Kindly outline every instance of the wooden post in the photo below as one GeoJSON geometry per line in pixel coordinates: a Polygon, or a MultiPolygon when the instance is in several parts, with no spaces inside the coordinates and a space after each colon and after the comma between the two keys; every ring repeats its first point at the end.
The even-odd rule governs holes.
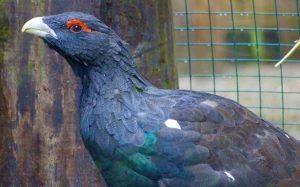
{"type": "Polygon", "coordinates": [[[0,186],[105,186],[105,183],[84,146],[78,131],[78,118],[77,114],[79,90],[79,81],[73,74],[69,66],[60,55],[50,49],[39,39],[20,32],[22,25],[31,17],[55,14],[67,11],[82,11],[99,16],[129,43],[132,51],[135,55],[140,70],[156,85],[171,88],[177,87],[177,80],[173,57],[172,24],[172,15],[170,1],[108,0],[24,0],[20,1],[0,0],[0,186]]]}

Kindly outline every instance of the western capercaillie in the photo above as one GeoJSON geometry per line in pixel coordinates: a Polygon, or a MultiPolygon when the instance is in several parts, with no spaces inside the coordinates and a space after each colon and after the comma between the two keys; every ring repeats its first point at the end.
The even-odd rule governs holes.
{"type": "Polygon", "coordinates": [[[108,27],[102,22],[93,16],[77,12],[70,12],[57,15],[34,18],[28,21],[24,26],[22,31],[39,36],[53,49],[66,58],[76,74],[81,78],[83,84],[80,106],[78,110],[80,117],[80,131],[86,147],[100,170],[109,186],[196,186],[247,186],[251,187],[264,186],[300,186],[300,144],[292,137],[272,124],[260,118],[244,107],[231,100],[207,93],[181,90],[167,90],[156,88],[147,81],[138,73],[133,59],[124,42],[108,27]]]}

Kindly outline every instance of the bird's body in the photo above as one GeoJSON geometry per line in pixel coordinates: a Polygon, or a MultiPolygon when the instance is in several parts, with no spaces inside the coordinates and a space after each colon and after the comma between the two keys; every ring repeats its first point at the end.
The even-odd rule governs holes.
{"type": "MultiPolygon", "coordinates": [[[[292,137],[280,129],[258,117],[247,109],[232,100],[206,93],[180,90],[167,90],[156,88],[146,81],[137,71],[133,60],[124,42],[112,31],[100,21],[93,17],[82,13],[67,13],[54,16],[44,17],[40,23],[48,26],[52,30],[37,34],[43,38],[49,46],[57,51],[67,59],[77,75],[81,77],[83,86],[79,111],[80,115],[80,131],[86,146],[109,186],[196,186],[300,186],[300,144],[292,137]],[[82,28],[80,32],[71,24],[76,22],[82,28]]],[[[28,33],[30,27],[28,23],[25,29],[28,33]]]]}

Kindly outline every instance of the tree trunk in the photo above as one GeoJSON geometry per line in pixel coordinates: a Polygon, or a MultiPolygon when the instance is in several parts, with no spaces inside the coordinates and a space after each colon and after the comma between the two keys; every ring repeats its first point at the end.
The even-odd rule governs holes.
{"type": "Polygon", "coordinates": [[[22,25],[29,19],[36,16],[49,15],[69,11],[82,11],[99,16],[129,43],[132,51],[135,55],[140,70],[156,85],[170,88],[177,87],[177,80],[173,57],[172,24],[172,14],[170,1],[140,0],[26,0],[0,0],[0,186],[105,186],[105,183],[82,143],[78,128],[78,118],[77,113],[80,81],[74,75],[69,66],[60,55],[50,49],[39,39],[20,32],[22,25]]]}

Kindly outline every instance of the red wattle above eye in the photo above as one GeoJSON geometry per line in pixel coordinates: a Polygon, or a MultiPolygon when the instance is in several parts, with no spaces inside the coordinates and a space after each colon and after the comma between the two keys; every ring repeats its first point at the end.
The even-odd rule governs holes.
{"type": "Polygon", "coordinates": [[[67,22],[67,28],[70,29],[75,25],[77,25],[81,26],[83,31],[87,32],[91,32],[91,30],[87,25],[86,23],[80,20],[74,19],[75,20],[71,20],[67,22]]]}

